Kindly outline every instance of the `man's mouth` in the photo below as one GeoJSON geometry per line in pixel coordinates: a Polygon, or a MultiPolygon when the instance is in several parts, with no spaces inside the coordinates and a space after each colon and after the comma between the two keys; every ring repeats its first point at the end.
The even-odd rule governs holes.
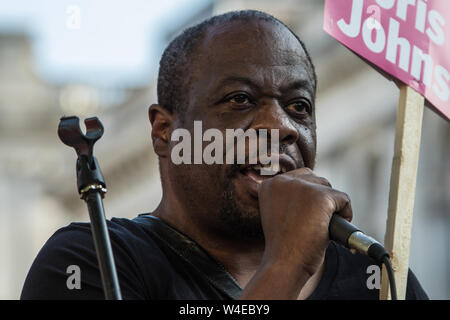
{"type": "Polygon", "coordinates": [[[259,184],[265,179],[271,178],[272,177],[278,174],[285,173],[287,168],[283,167],[282,167],[278,164],[269,164],[265,165],[259,164],[255,164],[257,165],[251,165],[244,168],[241,172],[243,174],[259,184]]]}
{"type": "Polygon", "coordinates": [[[248,164],[244,165],[240,168],[239,175],[247,186],[250,193],[253,197],[257,197],[258,191],[258,185],[262,183],[264,180],[269,179],[277,175],[285,173],[296,169],[297,165],[292,158],[284,154],[277,156],[277,161],[273,161],[268,164],[263,164],[259,163],[255,164],[248,164]]]}

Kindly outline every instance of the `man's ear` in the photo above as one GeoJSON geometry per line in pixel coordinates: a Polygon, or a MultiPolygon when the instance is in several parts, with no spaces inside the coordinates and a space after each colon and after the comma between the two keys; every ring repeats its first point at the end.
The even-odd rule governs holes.
{"type": "Polygon", "coordinates": [[[157,104],[152,104],[149,108],[148,112],[149,118],[152,128],[151,135],[152,137],[153,147],[156,154],[161,157],[166,157],[169,151],[168,149],[170,142],[170,133],[172,124],[174,120],[174,116],[165,108],[157,104]]]}

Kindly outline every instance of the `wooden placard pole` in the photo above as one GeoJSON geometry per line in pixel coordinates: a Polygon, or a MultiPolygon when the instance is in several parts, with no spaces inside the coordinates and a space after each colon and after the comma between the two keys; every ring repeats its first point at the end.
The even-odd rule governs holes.
{"type": "MultiPolygon", "coordinates": [[[[400,92],[397,116],[394,152],[391,175],[388,212],[384,245],[390,254],[397,288],[397,293],[399,301],[405,299],[409,261],[409,256],[415,194],[416,179],[419,156],[422,123],[424,104],[424,97],[411,88],[402,84],[400,88],[400,92]]],[[[387,300],[391,298],[387,273],[383,265],[380,300],[387,300]]]]}

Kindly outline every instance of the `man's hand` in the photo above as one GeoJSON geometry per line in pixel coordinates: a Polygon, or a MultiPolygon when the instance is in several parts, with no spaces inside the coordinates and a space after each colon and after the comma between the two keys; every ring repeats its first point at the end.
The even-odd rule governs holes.
{"type": "Polygon", "coordinates": [[[333,213],[339,214],[351,222],[352,212],[349,197],[344,193],[332,188],[329,182],[324,178],[316,176],[309,168],[301,168],[266,180],[261,183],[259,190],[259,205],[261,218],[265,239],[265,250],[260,268],[244,290],[241,298],[262,299],[296,299],[301,289],[306,282],[320,268],[329,241],[328,232],[329,223],[333,213]]]}

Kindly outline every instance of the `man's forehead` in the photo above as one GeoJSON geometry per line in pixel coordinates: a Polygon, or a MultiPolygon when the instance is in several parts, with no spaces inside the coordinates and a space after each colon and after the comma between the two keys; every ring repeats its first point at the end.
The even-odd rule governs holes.
{"type": "Polygon", "coordinates": [[[276,22],[260,20],[256,20],[244,21],[233,21],[220,25],[211,27],[207,30],[197,53],[204,58],[207,58],[209,62],[220,61],[231,61],[235,60],[248,61],[251,59],[254,64],[258,64],[258,58],[266,64],[271,59],[275,65],[293,65],[307,62],[306,54],[298,40],[287,28],[276,22]],[[220,56],[220,59],[213,59],[220,56]]]}
{"type": "Polygon", "coordinates": [[[205,75],[209,75],[209,81],[217,80],[232,75],[248,76],[254,78],[261,77],[263,71],[271,73],[273,80],[277,77],[280,83],[280,77],[287,81],[309,80],[312,88],[314,87],[312,71],[305,52],[297,38],[283,25],[270,21],[253,20],[255,21],[234,21],[209,28],[202,40],[195,55],[195,66],[192,70],[196,75],[197,80],[205,75]]]}

